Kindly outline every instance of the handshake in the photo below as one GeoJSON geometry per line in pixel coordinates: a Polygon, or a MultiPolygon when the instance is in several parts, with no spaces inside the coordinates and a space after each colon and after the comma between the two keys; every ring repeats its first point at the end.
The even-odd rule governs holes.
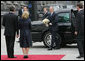
{"type": "Polygon", "coordinates": [[[50,25],[52,25],[52,23],[48,23],[51,21],[48,19],[44,19],[43,22],[47,27],[50,25]]]}

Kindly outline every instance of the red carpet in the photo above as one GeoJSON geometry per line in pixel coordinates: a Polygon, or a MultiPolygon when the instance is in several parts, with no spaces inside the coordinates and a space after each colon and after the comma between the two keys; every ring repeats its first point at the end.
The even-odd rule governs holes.
{"type": "Polygon", "coordinates": [[[23,56],[24,55],[14,55],[18,57],[16,58],[7,58],[7,55],[1,55],[1,60],[60,60],[66,55],[29,55],[29,58],[24,59],[23,56]]]}

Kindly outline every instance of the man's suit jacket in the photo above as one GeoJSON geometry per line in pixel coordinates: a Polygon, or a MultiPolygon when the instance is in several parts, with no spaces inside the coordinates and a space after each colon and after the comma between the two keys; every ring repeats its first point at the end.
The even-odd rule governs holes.
{"type": "Polygon", "coordinates": [[[4,35],[9,36],[15,36],[16,30],[18,35],[18,16],[13,13],[7,13],[9,14],[5,14],[3,17],[3,25],[5,28],[4,35]]]}
{"type": "Polygon", "coordinates": [[[78,32],[79,35],[83,35],[84,33],[84,10],[80,10],[80,12],[79,10],[76,16],[76,22],[75,31],[79,31],[78,32]]]}
{"type": "MultiPolygon", "coordinates": [[[[23,9],[23,12],[21,8],[18,13],[19,19],[21,17],[24,11],[23,9]]],[[[29,14],[30,19],[32,17],[29,11],[28,10],[29,14]]]]}
{"type": "Polygon", "coordinates": [[[58,17],[56,13],[54,11],[52,15],[51,16],[51,12],[48,16],[49,21],[50,19],[50,23],[52,23],[52,25],[49,25],[49,29],[52,31],[57,31],[58,29],[58,24],[57,26],[58,18],[58,17]]]}
{"type": "Polygon", "coordinates": [[[22,9],[20,9],[18,13],[18,14],[21,18],[23,11],[22,13],[22,9]]]}
{"type": "Polygon", "coordinates": [[[43,20],[48,17],[49,13],[48,12],[44,14],[43,19],[43,20]]]}

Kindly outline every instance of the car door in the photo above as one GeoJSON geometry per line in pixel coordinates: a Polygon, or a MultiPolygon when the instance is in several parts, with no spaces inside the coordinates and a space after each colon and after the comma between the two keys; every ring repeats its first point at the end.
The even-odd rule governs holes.
{"type": "Polygon", "coordinates": [[[63,40],[67,42],[66,43],[70,42],[67,40],[72,40],[73,39],[72,32],[71,20],[71,16],[70,12],[61,12],[59,13],[58,14],[58,20],[59,32],[62,37],[63,40]]]}

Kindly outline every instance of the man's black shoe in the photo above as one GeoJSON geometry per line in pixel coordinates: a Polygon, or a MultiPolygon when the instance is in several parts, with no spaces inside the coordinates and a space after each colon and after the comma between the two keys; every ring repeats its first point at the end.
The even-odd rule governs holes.
{"type": "Polygon", "coordinates": [[[79,57],[75,57],[78,58],[83,58],[85,56],[77,56],[79,57]]]}

